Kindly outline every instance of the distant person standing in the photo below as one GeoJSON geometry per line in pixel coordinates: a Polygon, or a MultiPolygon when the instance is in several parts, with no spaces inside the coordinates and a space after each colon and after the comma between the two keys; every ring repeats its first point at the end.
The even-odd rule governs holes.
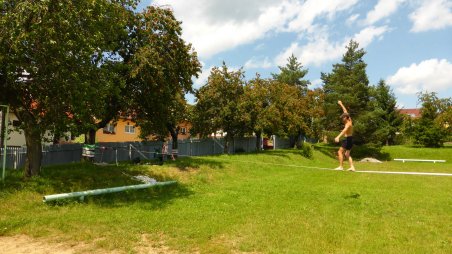
{"type": "Polygon", "coordinates": [[[345,151],[345,157],[349,159],[348,160],[351,167],[347,170],[350,171],[355,171],[352,158],[350,155],[350,152],[353,145],[353,126],[351,117],[347,110],[341,101],[338,101],[338,103],[341,107],[343,111],[343,113],[340,117],[345,126],[341,133],[335,138],[335,143],[339,143],[341,137],[343,136],[346,138],[342,140],[342,142],[341,146],[338,151],[339,166],[334,170],[343,170],[343,166],[344,154],[345,151]]]}

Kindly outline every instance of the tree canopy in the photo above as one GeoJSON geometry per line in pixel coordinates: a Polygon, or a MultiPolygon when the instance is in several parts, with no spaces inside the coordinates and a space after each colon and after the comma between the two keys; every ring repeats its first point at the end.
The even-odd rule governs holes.
{"type": "Polygon", "coordinates": [[[130,50],[127,59],[131,60],[126,63],[130,68],[130,79],[127,84],[130,92],[130,102],[129,107],[133,110],[135,118],[142,131],[142,136],[155,133],[164,138],[170,132],[173,137],[173,145],[177,143],[177,124],[186,117],[186,103],[184,95],[189,92],[193,92],[192,83],[192,76],[197,77],[201,67],[196,54],[191,45],[185,42],[181,37],[182,30],[179,22],[175,18],[171,9],[150,6],[142,13],[137,15],[137,25],[131,37],[134,44],[134,49],[130,50]]]}
{"type": "Polygon", "coordinates": [[[26,177],[39,174],[41,162],[41,143],[45,135],[52,134],[60,135],[69,130],[75,133],[81,133],[91,129],[91,134],[118,116],[119,112],[132,115],[139,124],[143,124],[144,132],[161,133],[175,122],[185,104],[184,93],[192,91],[192,76],[196,76],[201,69],[197,57],[190,44],[181,39],[181,27],[170,9],[153,6],[148,7],[142,12],[135,12],[136,2],[132,0],[66,1],[46,0],[48,1],[3,1],[0,6],[1,13],[0,58],[0,101],[9,104],[21,123],[20,127],[25,133],[27,149],[26,177]]]}
{"type": "Polygon", "coordinates": [[[216,67],[212,69],[209,77],[207,83],[196,92],[196,103],[193,116],[193,132],[204,137],[221,130],[226,133],[224,149],[225,153],[229,153],[228,148],[234,137],[243,135],[246,130],[244,127],[244,120],[239,106],[241,97],[244,92],[244,75],[242,70],[230,71],[224,62],[221,68],[216,67]]]}
{"type": "Polygon", "coordinates": [[[61,133],[81,123],[88,123],[91,116],[100,114],[99,108],[93,106],[104,100],[111,85],[109,72],[99,67],[105,60],[114,55],[114,51],[118,46],[117,37],[124,34],[125,21],[136,1],[109,1],[105,0],[93,1],[59,1],[55,0],[41,1],[2,1],[0,24],[0,77],[1,100],[10,105],[12,110],[21,122],[20,128],[24,130],[27,147],[27,161],[24,175],[31,176],[39,173],[41,160],[41,141],[46,132],[61,133]]]}
{"type": "Polygon", "coordinates": [[[427,147],[441,147],[451,134],[451,128],[450,124],[452,121],[452,98],[440,99],[438,98],[436,93],[421,92],[418,95],[419,102],[422,103],[420,119],[415,120],[411,135],[412,134],[415,140],[415,143],[423,145],[427,147]]]}

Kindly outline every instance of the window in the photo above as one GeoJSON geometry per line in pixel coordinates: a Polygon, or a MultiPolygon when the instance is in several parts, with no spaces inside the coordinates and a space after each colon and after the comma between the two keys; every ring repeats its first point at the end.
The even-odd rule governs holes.
{"type": "Polygon", "coordinates": [[[185,127],[181,127],[180,131],[182,135],[183,134],[186,134],[187,132],[186,128],[185,127]]]}
{"type": "Polygon", "coordinates": [[[131,125],[126,125],[125,128],[125,133],[127,133],[131,134],[135,133],[135,126],[131,125]]]}
{"type": "Polygon", "coordinates": [[[103,129],[103,133],[108,134],[115,134],[115,126],[112,124],[107,124],[103,129]]]}

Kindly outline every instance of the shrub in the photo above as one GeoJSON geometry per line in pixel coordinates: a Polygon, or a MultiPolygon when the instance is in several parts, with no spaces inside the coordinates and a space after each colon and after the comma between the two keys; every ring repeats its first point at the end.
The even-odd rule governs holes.
{"type": "Polygon", "coordinates": [[[313,156],[313,149],[312,145],[306,142],[303,142],[300,148],[298,149],[301,150],[302,157],[303,156],[307,158],[312,158],[313,156]]]}

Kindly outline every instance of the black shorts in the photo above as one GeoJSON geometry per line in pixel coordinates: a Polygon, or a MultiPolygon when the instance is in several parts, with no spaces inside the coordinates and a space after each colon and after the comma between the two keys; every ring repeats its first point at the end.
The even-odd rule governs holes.
{"type": "Polygon", "coordinates": [[[352,136],[349,136],[347,137],[343,140],[342,141],[341,147],[342,147],[347,150],[351,150],[351,149],[353,145],[353,140],[352,136]]]}

